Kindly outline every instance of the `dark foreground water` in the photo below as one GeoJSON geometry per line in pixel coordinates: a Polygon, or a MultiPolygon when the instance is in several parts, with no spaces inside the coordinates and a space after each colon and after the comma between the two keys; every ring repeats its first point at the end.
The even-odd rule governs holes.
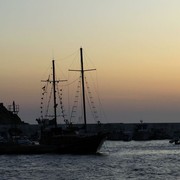
{"type": "Polygon", "coordinates": [[[99,155],[50,155],[9,155],[11,156],[3,155],[0,156],[0,180],[12,180],[20,179],[24,180],[28,179],[39,180],[53,179],[68,180],[122,180],[126,179],[143,180],[151,180],[166,179],[171,180],[180,179],[180,146],[176,145],[169,144],[168,140],[164,141],[157,141],[137,142],[133,141],[129,142],[107,141],[104,145],[102,149],[102,153],[99,155]]]}

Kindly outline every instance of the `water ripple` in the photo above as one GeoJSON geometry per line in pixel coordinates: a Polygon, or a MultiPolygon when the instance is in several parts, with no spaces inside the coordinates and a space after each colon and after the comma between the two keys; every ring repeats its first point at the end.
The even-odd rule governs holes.
{"type": "Polygon", "coordinates": [[[124,180],[128,179],[135,180],[147,180],[176,179],[180,179],[180,163],[179,165],[180,157],[180,146],[175,146],[167,142],[169,141],[157,141],[137,142],[133,141],[129,142],[109,141],[103,146],[101,154],[97,155],[74,155],[35,155],[12,155],[8,156],[2,155],[0,157],[0,174],[1,180],[5,180],[9,179],[15,180],[19,179],[26,180],[36,179],[41,180],[47,179],[76,180],[119,180],[124,180]]]}

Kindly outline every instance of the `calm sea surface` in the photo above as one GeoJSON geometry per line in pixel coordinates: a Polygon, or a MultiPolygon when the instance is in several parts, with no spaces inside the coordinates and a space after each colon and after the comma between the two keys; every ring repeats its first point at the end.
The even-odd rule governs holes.
{"type": "Polygon", "coordinates": [[[180,179],[180,146],[176,145],[169,144],[168,140],[164,141],[157,141],[137,142],[133,141],[129,142],[111,141],[107,141],[104,145],[101,150],[102,154],[98,155],[36,155],[0,155],[0,179],[3,180],[20,179],[24,180],[28,179],[39,180],[53,179],[68,180],[122,180],[126,179],[143,180],[151,180],[166,179],[171,180],[180,179]]]}

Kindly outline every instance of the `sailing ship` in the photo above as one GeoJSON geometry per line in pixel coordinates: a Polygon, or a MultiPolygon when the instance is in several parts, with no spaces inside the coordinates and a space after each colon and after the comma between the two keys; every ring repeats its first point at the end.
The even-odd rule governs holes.
{"type": "Polygon", "coordinates": [[[84,76],[84,72],[87,70],[84,70],[83,59],[83,50],[84,49],[80,48],[80,57],[81,69],[79,70],[70,70],[73,71],[79,71],[81,74],[82,99],[83,109],[83,118],[84,120],[83,127],[80,128],[74,127],[71,122],[70,124],[67,119],[66,122],[67,127],[64,130],[63,128],[58,126],[57,119],[57,108],[56,95],[57,91],[56,86],[59,81],[57,79],[56,81],[55,66],[55,60],[52,60],[52,80],[49,80],[49,79],[45,82],[49,82],[52,83],[53,95],[53,102],[54,116],[52,120],[51,121],[54,125],[50,128],[45,127],[44,122],[46,121],[43,119],[38,119],[38,123],[42,124],[41,131],[41,135],[39,143],[42,145],[51,147],[52,146],[55,153],[62,153],[83,154],[91,154],[96,153],[99,151],[107,136],[107,133],[103,131],[93,132],[95,133],[89,132],[88,133],[87,127],[86,108],[85,87],[84,76]]]}
{"type": "MultiPolygon", "coordinates": [[[[97,153],[100,149],[107,136],[107,132],[99,131],[95,133],[89,133],[87,129],[86,116],[86,110],[84,81],[84,77],[83,56],[83,52],[81,47],[80,52],[81,58],[81,70],[78,70],[81,72],[83,104],[84,123],[83,128],[79,129],[75,127],[74,128],[70,122],[65,130],[57,125],[57,114],[56,109],[57,111],[56,94],[56,84],[57,82],[55,74],[55,60],[52,61],[53,77],[52,81],[48,79],[48,82],[52,83],[53,87],[53,91],[54,111],[54,116],[51,122],[53,123],[53,127],[47,128],[43,125],[41,128],[41,134],[39,142],[37,144],[23,137],[12,135],[11,138],[7,139],[0,137],[0,154],[34,154],[55,153],[62,154],[66,153],[77,154],[92,154],[97,153]]],[[[38,122],[41,124],[46,121],[43,119],[38,119],[38,122]]]]}

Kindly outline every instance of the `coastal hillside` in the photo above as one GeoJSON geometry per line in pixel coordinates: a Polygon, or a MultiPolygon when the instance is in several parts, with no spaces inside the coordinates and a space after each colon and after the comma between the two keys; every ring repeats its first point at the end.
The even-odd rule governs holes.
{"type": "Polygon", "coordinates": [[[24,123],[23,120],[22,122],[18,115],[8,110],[3,104],[4,103],[0,103],[0,124],[13,124],[11,125],[16,124],[20,124],[24,123]]]}

